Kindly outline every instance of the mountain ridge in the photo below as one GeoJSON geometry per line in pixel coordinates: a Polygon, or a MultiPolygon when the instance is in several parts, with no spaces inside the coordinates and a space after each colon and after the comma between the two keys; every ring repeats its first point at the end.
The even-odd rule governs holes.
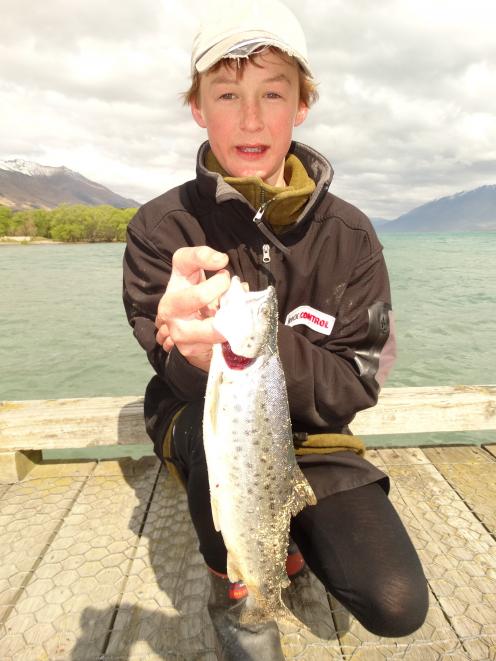
{"type": "Polygon", "coordinates": [[[51,209],[63,204],[84,204],[90,206],[95,206],[106,204],[119,208],[130,208],[139,207],[140,203],[130,198],[126,198],[114,192],[102,185],[85,177],[81,174],[64,166],[48,166],[21,159],[11,159],[9,160],[0,160],[0,204],[15,210],[24,210],[40,208],[51,209]]]}
{"type": "Polygon", "coordinates": [[[459,192],[432,200],[413,209],[386,223],[377,224],[376,228],[381,232],[430,232],[485,231],[496,231],[496,185],[486,184],[475,189],[459,192]]]}

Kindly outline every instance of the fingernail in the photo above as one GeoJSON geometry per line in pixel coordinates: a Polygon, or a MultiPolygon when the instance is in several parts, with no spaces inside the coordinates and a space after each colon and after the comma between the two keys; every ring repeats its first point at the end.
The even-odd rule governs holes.
{"type": "Polygon", "coordinates": [[[215,253],[213,257],[213,261],[216,263],[223,263],[225,260],[225,255],[221,253],[215,253]]]}

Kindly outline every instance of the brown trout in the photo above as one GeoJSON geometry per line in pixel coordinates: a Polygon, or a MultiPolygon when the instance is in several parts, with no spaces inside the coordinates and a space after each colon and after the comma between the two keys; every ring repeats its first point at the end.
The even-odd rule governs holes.
{"type": "Polygon", "coordinates": [[[289,584],[285,568],[289,536],[290,519],[307,505],[316,503],[315,495],[295,460],[285,379],[277,348],[277,332],[278,316],[276,295],[273,286],[258,292],[245,292],[238,277],[233,277],[229,289],[222,298],[214,320],[216,328],[228,341],[214,345],[207,386],[203,426],[213,518],[216,529],[221,532],[228,552],[228,577],[233,582],[241,580],[247,585],[248,597],[243,618],[245,622],[254,622],[275,617],[291,617],[281,600],[281,589],[289,584]]]}

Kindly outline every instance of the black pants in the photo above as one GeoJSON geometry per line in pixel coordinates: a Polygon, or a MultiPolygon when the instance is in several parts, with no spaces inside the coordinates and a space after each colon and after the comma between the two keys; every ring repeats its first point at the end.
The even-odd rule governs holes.
{"type": "MultiPolygon", "coordinates": [[[[418,556],[400,519],[384,491],[376,482],[350,490],[340,492],[319,500],[316,506],[307,507],[292,519],[290,532],[309,567],[329,592],[333,595],[371,632],[378,635],[393,637],[408,635],[420,627],[424,621],[428,606],[427,584],[418,556]]],[[[199,539],[200,550],[208,567],[226,574],[227,553],[221,534],[215,530],[211,514],[208,476],[202,436],[203,403],[194,403],[187,406],[176,422],[173,434],[172,459],[186,482],[190,514],[199,539]]]]}

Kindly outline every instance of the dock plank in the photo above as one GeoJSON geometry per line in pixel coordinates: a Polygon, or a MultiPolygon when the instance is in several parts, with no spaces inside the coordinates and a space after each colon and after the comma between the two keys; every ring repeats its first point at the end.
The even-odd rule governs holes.
{"type": "MultiPolygon", "coordinates": [[[[14,605],[4,623],[4,635],[0,643],[2,650],[2,661],[30,661],[34,659],[47,659],[61,661],[87,661],[100,658],[128,570],[136,549],[140,530],[157,471],[144,459],[139,462],[100,462],[85,483],[46,552],[34,570],[21,595],[14,605]]],[[[24,536],[22,528],[18,532],[28,550],[32,541],[31,536],[24,536]]],[[[54,507],[63,494],[58,493],[54,499],[54,507]]],[[[30,479],[23,487],[34,482],[30,479]]]]}
{"type": "Polygon", "coordinates": [[[483,446],[482,447],[493,456],[496,457],[496,444],[483,444],[483,446]]]}
{"type": "Polygon", "coordinates": [[[71,508],[84,482],[95,466],[95,462],[86,462],[58,465],[40,465],[33,469],[28,480],[10,485],[4,485],[4,490],[0,499],[0,528],[2,532],[0,548],[0,622],[3,622],[13,608],[22,591],[25,584],[30,578],[35,567],[45,552],[53,535],[71,508]]]}
{"type": "MultiPolygon", "coordinates": [[[[0,546],[1,571],[0,588],[0,618],[0,658],[5,661],[214,661],[213,635],[207,612],[208,578],[189,516],[184,492],[163,468],[157,476],[159,465],[154,456],[138,461],[67,464],[43,464],[35,468],[26,481],[0,489],[0,523],[9,544],[0,546]]],[[[284,599],[303,624],[301,628],[280,623],[281,638],[286,660],[311,661],[334,659],[376,661],[388,659],[470,661],[496,658],[496,541],[480,521],[483,492],[475,491],[481,502],[470,501],[465,480],[455,491],[443,473],[448,467],[453,477],[466,465],[475,477],[478,470],[491,471],[496,462],[483,450],[448,448],[448,452],[412,449],[370,451],[366,458],[386,469],[392,479],[391,496],[419,552],[431,587],[431,605],[425,625],[411,637],[384,640],[369,633],[334,600],[330,607],[323,587],[308,570],[284,592],[284,599]]]]}
{"type": "Polygon", "coordinates": [[[114,659],[179,661],[179,659],[201,659],[215,661],[214,644],[211,626],[205,606],[207,595],[208,578],[204,563],[198,551],[198,541],[188,513],[185,492],[172,477],[162,468],[134,560],[129,571],[129,575],[105,655],[106,660],[114,659]]]}
{"type": "MultiPolygon", "coordinates": [[[[156,661],[160,659],[171,661],[196,659],[215,660],[213,632],[206,608],[209,586],[206,568],[198,549],[198,541],[190,520],[184,491],[171,476],[164,472],[160,476],[140,542],[105,655],[105,660],[122,659],[156,661]]],[[[304,625],[299,628],[281,623],[282,645],[287,659],[297,658],[302,661],[318,661],[326,659],[342,659],[325,590],[310,572],[306,573],[284,593],[285,601],[304,625]]]]}
{"type": "Polygon", "coordinates": [[[324,587],[307,567],[302,574],[294,579],[289,587],[283,591],[283,600],[303,626],[298,627],[291,623],[278,622],[281,638],[282,649],[287,660],[310,661],[325,661],[343,658],[339,639],[334,624],[334,620],[324,587]]]}
{"type": "MultiPolygon", "coordinates": [[[[0,451],[31,450],[66,447],[68,438],[73,448],[115,444],[122,445],[140,443],[151,444],[143,423],[143,397],[100,397],[46,400],[0,401],[0,451]]],[[[496,430],[496,385],[459,386],[388,388],[382,390],[377,405],[359,412],[350,425],[354,434],[395,434],[445,431],[496,430]]]]}
{"type": "Polygon", "coordinates": [[[5,484],[0,484],[0,499],[2,499],[3,495],[6,493],[10,486],[11,485],[5,484]]]}
{"type": "MultiPolygon", "coordinates": [[[[338,617],[338,622],[344,619],[344,625],[338,627],[338,632],[345,659],[351,658],[363,661],[382,661],[389,658],[403,658],[412,661],[435,661],[448,658],[467,658],[454,630],[448,623],[444,614],[431,590],[430,595],[430,605],[426,620],[422,627],[411,635],[399,638],[388,638],[377,636],[369,632],[354,618],[346,624],[347,611],[331,596],[331,603],[335,606],[338,617]]],[[[411,474],[415,475],[415,463],[426,463],[426,458],[416,450],[403,449],[394,451],[394,455],[377,451],[367,453],[367,459],[388,473],[391,478],[391,488],[390,497],[405,525],[422,560],[423,550],[429,541],[429,536],[419,522],[411,505],[405,498],[403,486],[389,465],[396,460],[407,466],[404,477],[411,480],[411,474]]],[[[446,489],[450,490],[450,486],[446,484],[446,489]]]]}
{"type": "Polygon", "coordinates": [[[496,535],[496,460],[483,450],[476,447],[449,447],[447,448],[427,448],[423,450],[425,454],[447,480],[476,515],[492,533],[496,535]]]}
{"type": "Polygon", "coordinates": [[[416,450],[413,454],[394,450],[381,450],[389,473],[396,484],[400,495],[416,520],[418,527],[408,526],[413,538],[422,533],[423,542],[417,544],[430,587],[471,661],[494,658],[496,651],[496,542],[455,491],[447,486],[447,482],[422,450],[416,450]]]}

